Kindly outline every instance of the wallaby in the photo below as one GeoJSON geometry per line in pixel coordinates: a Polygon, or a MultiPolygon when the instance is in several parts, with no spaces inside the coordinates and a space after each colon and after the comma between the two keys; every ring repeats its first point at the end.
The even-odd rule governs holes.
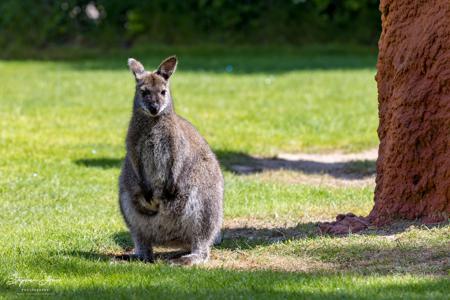
{"type": "Polygon", "coordinates": [[[164,60],[155,72],[146,71],[141,63],[131,57],[128,61],[128,65],[136,80],[136,87],[132,114],[126,139],[126,154],[119,180],[119,196],[120,208],[135,245],[135,257],[152,263],[153,259],[152,245],[179,242],[189,247],[190,253],[170,261],[175,264],[188,265],[202,263],[208,260],[210,249],[216,238],[220,237],[223,215],[223,178],[218,161],[208,145],[192,124],[175,113],[169,86],[169,79],[176,69],[178,59],[174,55],[164,60]]]}

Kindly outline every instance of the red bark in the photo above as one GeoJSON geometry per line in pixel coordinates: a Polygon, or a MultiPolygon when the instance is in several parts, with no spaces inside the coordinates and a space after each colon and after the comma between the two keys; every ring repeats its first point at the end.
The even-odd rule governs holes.
{"type": "Polygon", "coordinates": [[[382,32],[379,43],[379,53],[376,78],[378,85],[379,116],[380,120],[378,131],[380,141],[375,194],[375,205],[369,217],[372,223],[379,225],[385,224],[396,218],[412,219],[421,218],[426,222],[438,222],[447,219],[450,213],[450,6],[449,0],[425,0],[421,1],[399,0],[382,0],[380,4],[382,15],[382,32]]]}
{"type": "Polygon", "coordinates": [[[376,79],[378,86],[379,116],[380,121],[378,131],[380,141],[375,193],[375,205],[368,218],[356,217],[348,214],[334,222],[318,225],[322,232],[339,234],[358,231],[367,227],[362,226],[367,220],[374,225],[385,225],[396,219],[421,219],[426,223],[434,223],[446,220],[450,215],[450,4],[449,0],[381,0],[380,9],[382,16],[382,32],[379,43],[379,53],[376,79]]]}

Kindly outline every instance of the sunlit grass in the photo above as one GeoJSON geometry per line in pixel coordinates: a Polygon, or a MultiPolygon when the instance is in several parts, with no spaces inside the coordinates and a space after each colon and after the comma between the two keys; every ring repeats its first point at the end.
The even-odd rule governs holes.
{"type": "MultiPolygon", "coordinates": [[[[450,282],[442,276],[448,256],[445,250],[449,240],[448,227],[414,229],[387,239],[381,235],[322,237],[317,234],[314,222],[332,219],[338,213],[351,211],[365,216],[372,206],[373,190],[369,187],[331,188],[263,181],[255,177],[238,176],[226,170],[225,224],[239,220],[256,220],[273,224],[295,224],[303,236],[274,243],[268,241],[229,239],[213,251],[212,268],[172,268],[161,262],[154,265],[139,263],[112,262],[108,254],[125,251],[131,245],[118,209],[117,198],[117,178],[124,151],[124,136],[131,109],[133,81],[126,68],[126,54],[102,60],[40,61],[0,61],[0,254],[0,289],[6,297],[23,297],[40,288],[47,289],[48,294],[72,298],[215,298],[322,299],[339,297],[363,299],[384,298],[446,298],[450,282]],[[288,272],[287,262],[294,261],[306,267],[288,272]],[[240,272],[229,267],[232,259],[246,269],[240,272]],[[270,270],[264,270],[267,261],[270,270]]],[[[172,86],[177,111],[195,124],[223,160],[240,154],[271,155],[281,152],[356,151],[376,146],[377,106],[373,56],[322,53],[286,52],[285,56],[274,51],[255,55],[248,51],[241,54],[181,52],[179,69],[173,79],[172,86]],[[231,64],[232,72],[224,71],[231,64]]],[[[163,53],[142,57],[153,69],[163,53]]]]}

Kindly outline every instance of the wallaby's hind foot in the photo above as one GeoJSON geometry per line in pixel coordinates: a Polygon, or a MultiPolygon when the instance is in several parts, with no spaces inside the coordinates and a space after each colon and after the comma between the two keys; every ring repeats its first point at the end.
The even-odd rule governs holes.
{"type": "Polygon", "coordinates": [[[209,255],[200,253],[192,253],[190,254],[184,255],[178,258],[177,258],[170,260],[170,264],[172,265],[187,266],[195,265],[204,263],[208,261],[209,255]]]}
{"type": "Polygon", "coordinates": [[[200,264],[207,262],[209,258],[209,248],[206,243],[204,244],[200,243],[201,246],[195,245],[193,245],[191,253],[181,256],[181,257],[170,260],[171,265],[181,265],[188,266],[200,264]]]}

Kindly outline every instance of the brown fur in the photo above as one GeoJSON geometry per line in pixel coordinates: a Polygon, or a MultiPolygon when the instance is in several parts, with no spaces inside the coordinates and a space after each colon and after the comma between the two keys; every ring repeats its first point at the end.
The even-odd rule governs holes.
{"type": "Polygon", "coordinates": [[[136,90],[132,115],[126,140],[127,152],[119,180],[119,197],[121,210],[135,244],[135,255],[141,259],[148,261],[153,261],[152,245],[178,241],[188,246],[192,252],[174,261],[179,264],[196,264],[206,261],[209,256],[209,250],[215,239],[220,233],[223,213],[222,203],[223,199],[223,179],[218,162],[207,143],[190,123],[174,113],[169,87],[169,79],[175,70],[177,62],[176,57],[170,57],[163,62],[155,72],[147,72],[140,63],[133,59],[129,59],[129,66],[136,79],[136,90]]]}

